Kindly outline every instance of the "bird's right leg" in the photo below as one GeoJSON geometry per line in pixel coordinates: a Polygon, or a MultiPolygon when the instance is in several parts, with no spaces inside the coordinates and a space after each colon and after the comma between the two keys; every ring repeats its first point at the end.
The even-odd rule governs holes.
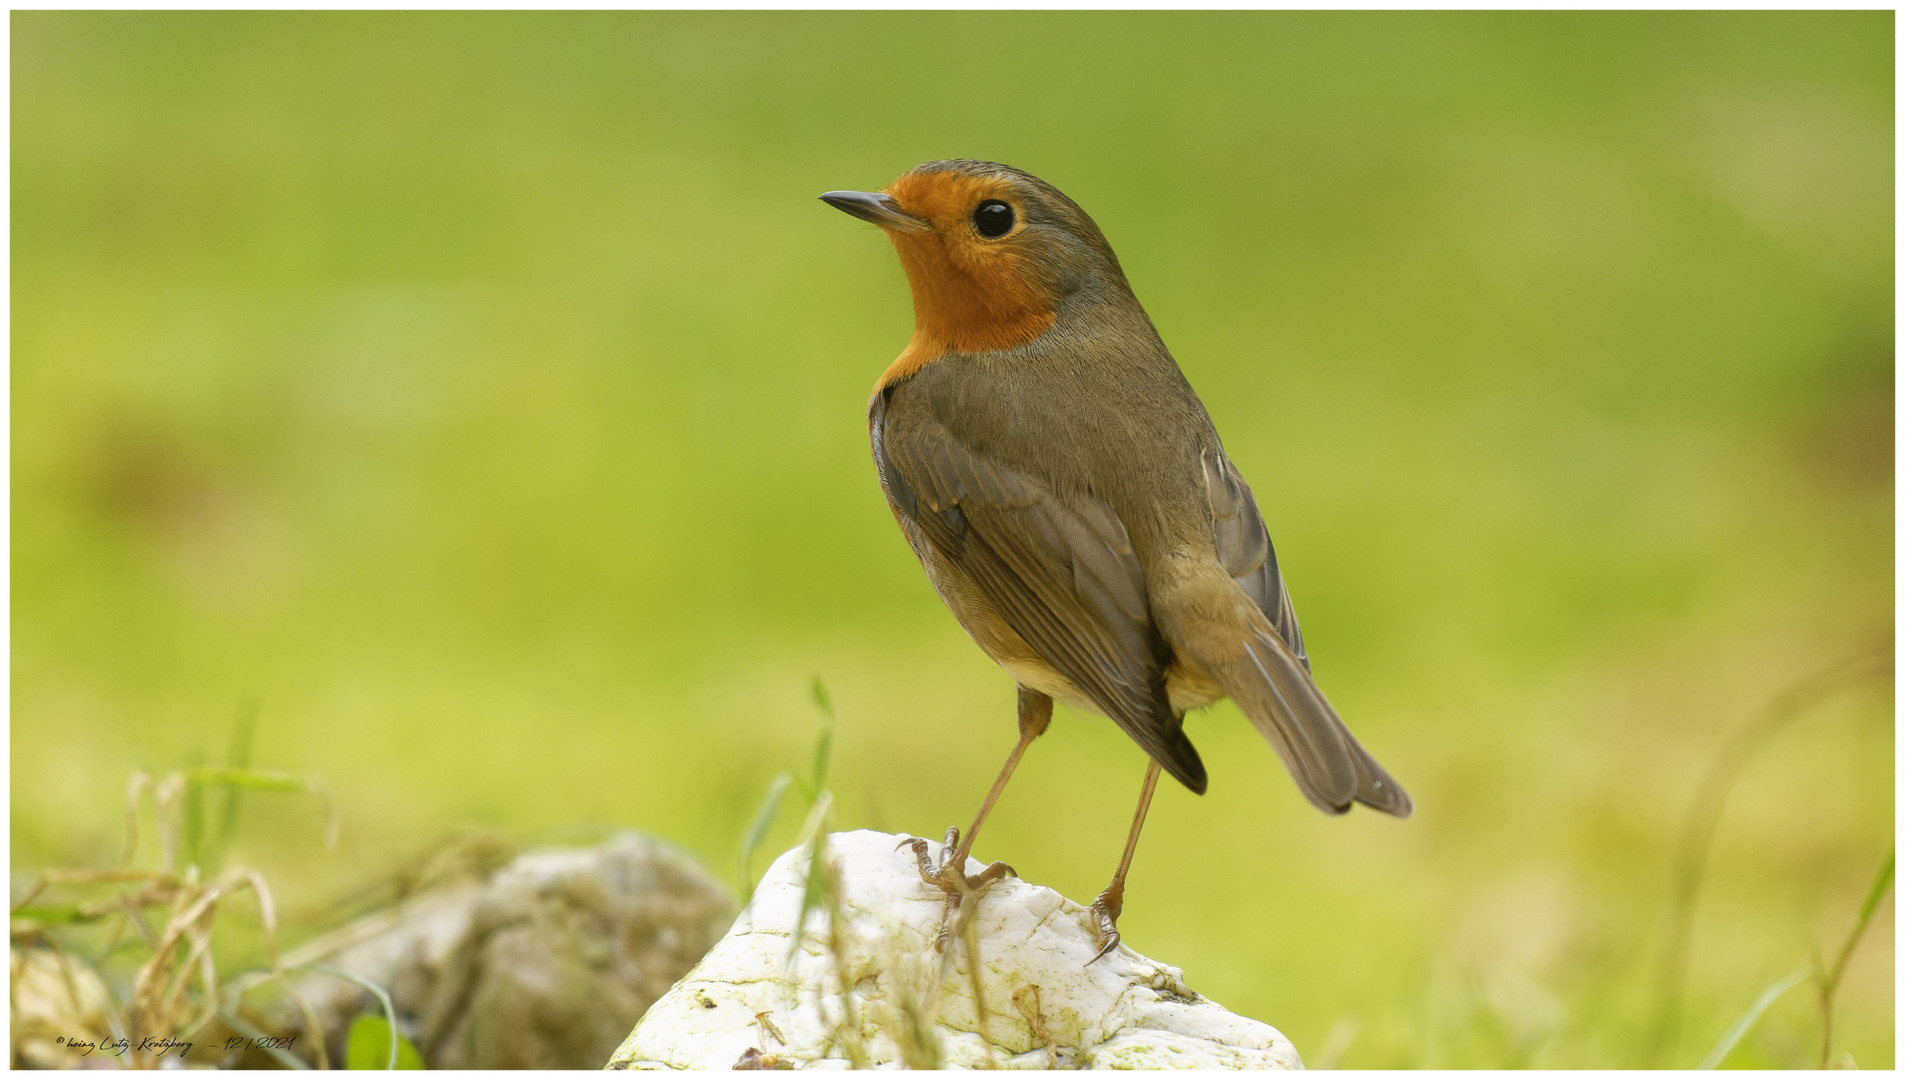
{"type": "Polygon", "coordinates": [[[1139,802],[1120,863],[1110,885],[1095,899],[1089,910],[1096,922],[1101,946],[1087,966],[1104,957],[1119,945],[1121,937],[1116,924],[1122,910],[1125,880],[1131,865],[1136,846],[1153,797],[1161,769],[1160,764],[1153,758],[1148,764],[1139,802]]]}
{"type": "Polygon", "coordinates": [[[1019,686],[1018,691],[1019,739],[962,840],[958,828],[949,828],[942,853],[945,857],[937,866],[931,861],[928,841],[911,837],[900,845],[913,849],[922,880],[943,890],[946,895],[945,920],[939,942],[943,948],[952,916],[966,895],[974,894],[1007,875],[1017,875],[1005,862],[994,862],[978,875],[967,877],[964,867],[979,830],[989,815],[1030,743],[1046,730],[1050,722],[1053,704],[1050,696],[1019,686]]]}

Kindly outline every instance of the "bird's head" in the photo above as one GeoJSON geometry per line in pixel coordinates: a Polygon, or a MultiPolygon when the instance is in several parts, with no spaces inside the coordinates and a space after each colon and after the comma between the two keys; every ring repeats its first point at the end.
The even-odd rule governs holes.
{"type": "Polygon", "coordinates": [[[1100,297],[1129,297],[1130,291],[1114,254],[1091,218],[1061,192],[1030,174],[996,163],[949,159],[923,164],[901,176],[881,192],[833,191],[819,197],[834,207],[880,226],[893,242],[910,281],[917,328],[908,352],[920,363],[948,352],[979,352],[1013,348],[1039,338],[1071,305],[1100,297]]]}

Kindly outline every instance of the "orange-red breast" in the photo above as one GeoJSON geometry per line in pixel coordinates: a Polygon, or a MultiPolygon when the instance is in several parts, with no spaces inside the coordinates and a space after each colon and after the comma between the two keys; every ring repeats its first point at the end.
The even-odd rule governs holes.
{"type": "Polygon", "coordinates": [[[877,382],[868,413],[873,454],[889,505],[933,585],[975,642],[1019,683],[1020,740],[963,841],[939,866],[914,842],[923,877],[947,890],[949,914],[961,897],[1010,870],[1000,863],[969,879],[963,869],[976,833],[1027,746],[1048,725],[1052,699],[1115,721],[1152,759],[1120,868],[1095,905],[1104,953],[1116,945],[1124,879],[1160,767],[1196,793],[1206,790],[1206,769],[1183,730],[1183,713],[1231,697],[1274,749],[1306,798],[1327,813],[1344,813],[1354,801],[1403,818],[1413,810],[1407,794],[1351,735],[1312,678],[1298,622],[1252,492],[1226,454],[1207,414],[1126,281],[1117,258],[1092,219],[1063,193],[1025,172],[995,163],[951,159],[919,165],[878,193],[835,191],[820,198],[883,229],[893,242],[912,287],[916,323],[912,340],[877,382]]]}

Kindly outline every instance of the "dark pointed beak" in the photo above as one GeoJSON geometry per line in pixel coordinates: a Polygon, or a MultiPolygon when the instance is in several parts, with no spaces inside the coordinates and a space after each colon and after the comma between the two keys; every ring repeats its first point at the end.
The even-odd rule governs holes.
{"type": "Polygon", "coordinates": [[[902,212],[893,198],[885,194],[843,190],[824,193],[819,198],[830,205],[848,214],[882,227],[909,233],[923,232],[931,229],[930,222],[902,212]]]}

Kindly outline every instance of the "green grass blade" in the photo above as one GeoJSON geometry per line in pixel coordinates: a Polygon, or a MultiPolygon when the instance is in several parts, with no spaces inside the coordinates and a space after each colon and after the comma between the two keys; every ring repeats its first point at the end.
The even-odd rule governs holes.
{"type": "Polygon", "coordinates": [[[1856,924],[1834,962],[1826,981],[1827,987],[1836,987],[1847,963],[1894,878],[1895,870],[1895,847],[1881,870],[1861,908],[1856,924]]]}
{"type": "Polygon", "coordinates": [[[205,812],[203,790],[200,785],[188,783],[183,792],[181,813],[182,848],[185,866],[198,866],[203,870],[210,870],[205,858],[206,846],[205,812]]]}
{"type": "Polygon", "coordinates": [[[359,986],[378,999],[383,1011],[382,1019],[364,1014],[354,1021],[347,1036],[346,1069],[424,1069],[420,1053],[395,1026],[394,1004],[387,991],[379,985],[342,969],[327,965],[307,964],[286,970],[307,971],[339,978],[359,986]],[[385,1057],[385,1064],[377,1064],[375,1058],[385,1057]]]}
{"type": "MultiPolygon", "coordinates": [[[[315,778],[303,778],[281,771],[227,767],[223,768],[192,768],[184,771],[188,799],[200,789],[208,787],[224,787],[235,796],[239,790],[259,790],[310,794],[319,799],[325,810],[326,849],[336,846],[339,823],[337,808],[325,786],[315,778]]],[[[235,816],[228,815],[235,827],[235,816]]]]}
{"type": "Polygon", "coordinates": [[[792,779],[790,774],[783,772],[773,777],[766,795],[754,816],[743,839],[738,859],[737,888],[743,907],[750,901],[754,888],[751,866],[753,857],[778,814],[781,802],[792,779]]]}
{"type": "Polygon", "coordinates": [[[11,918],[29,920],[40,923],[51,924],[61,924],[85,921],[93,921],[83,914],[78,905],[54,905],[50,906],[24,905],[14,909],[10,913],[11,918]]]}
{"type": "Polygon", "coordinates": [[[800,844],[810,844],[810,854],[801,907],[790,942],[787,964],[791,966],[803,940],[807,916],[825,901],[828,884],[825,860],[827,825],[831,808],[831,794],[823,791],[810,810],[802,830],[800,844]]]}
{"type": "MultiPolygon", "coordinates": [[[[217,833],[207,854],[207,869],[214,870],[220,865],[237,832],[242,810],[243,788],[236,786],[226,786],[217,833]]],[[[232,736],[225,765],[228,770],[240,771],[248,769],[259,710],[258,704],[254,701],[242,706],[234,720],[232,736]]]]}
{"type": "Polygon", "coordinates": [[[1812,974],[1814,968],[1805,966],[1795,970],[1767,987],[1713,1048],[1696,1068],[1703,1070],[1715,1069],[1768,1009],[1785,993],[1812,974]]]}
{"type": "Polygon", "coordinates": [[[830,697],[822,679],[816,674],[811,688],[813,699],[823,714],[823,726],[817,741],[814,755],[811,785],[808,791],[810,801],[817,800],[828,785],[831,753],[836,720],[830,697]]]}
{"type": "Polygon", "coordinates": [[[1857,920],[1829,971],[1821,978],[1820,998],[1822,1031],[1819,1069],[1828,1068],[1833,1044],[1834,1012],[1837,991],[1846,966],[1879,904],[1891,886],[1895,871],[1895,846],[1888,854],[1887,859],[1862,906],[1857,920]]]}
{"type": "Polygon", "coordinates": [[[240,768],[192,768],[184,772],[188,783],[201,786],[227,786],[247,789],[292,792],[315,792],[319,789],[312,782],[294,775],[277,771],[240,768]]]}

